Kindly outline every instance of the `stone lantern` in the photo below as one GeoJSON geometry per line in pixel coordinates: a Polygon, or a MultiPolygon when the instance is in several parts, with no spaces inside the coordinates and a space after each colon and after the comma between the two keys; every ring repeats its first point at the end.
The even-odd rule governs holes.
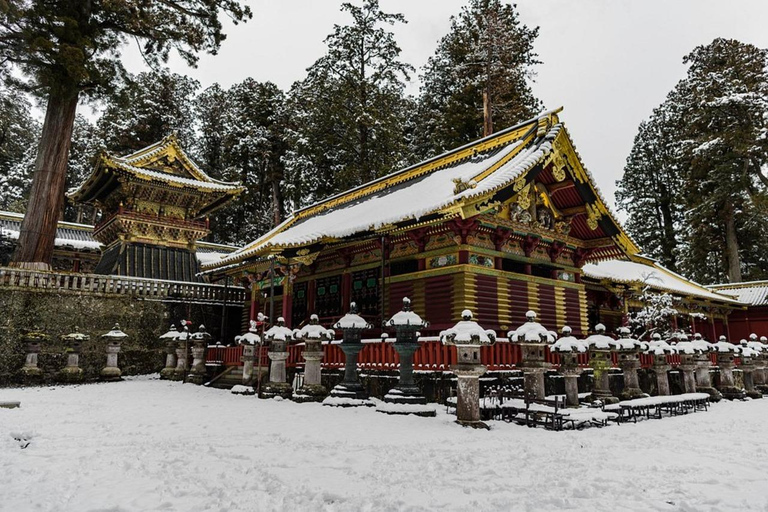
{"type": "Polygon", "coordinates": [[[370,324],[357,314],[357,305],[352,301],[349,314],[344,315],[333,327],[342,331],[342,342],[339,346],[345,355],[345,372],[343,380],[333,388],[329,396],[323,401],[323,405],[348,407],[363,406],[372,406],[376,405],[369,399],[367,391],[359,379],[357,372],[357,361],[359,353],[363,347],[361,340],[361,332],[373,328],[370,324]]]}
{"type": "Polygon", "coordinates": [[[22,334],[22,340],[25,344],[26,352],[25,364],[21,369],[24,381],[27,384],[37,383],[41,381],[43,376],[43,371],[38,365],[38,355],[41,349],[42,344],[49,341],[50,337],[40,329],[36,327],[30,330],[25,330],[22,334]]]}
{"type": "Polygon", "coordinates": [[[191,335],[187,321],[182,321],[182,329],[177,338],[176,351],[175,349],[177,365],[175,371],[170,377],[173,380],[182,381],[186,378],[188,371],[188,345],[191,335]]]}
{"type": "Polygon", "coordinates": [[[641,351],[647,349],[647,343],[638,340],[632,337],[630,329],[626,327],[622,327],[617,330],[621,337],[615,341],[618,348],[618,363],[622,370],[624,382],[624,388],[620,395],[621,400],[629,400],[646,396],[639,387],[638,370],[641,367],[639,355],[641,351]]]}
{"type": "Polygon", "coordinates": [[[171,325],[168,331],[160,336],[159,339],[165,344],[166,358],[165,367],[160,371],[160,379],[172,380],[176,372],[177,359],[176,352],[177,341],[181,333],[176,329],[175,325],[171,325]]]}
{"type": "Polygon", "coordinates": [[[305,361],[304,380],[302,385],[292,397],[296,402],[313,402],[322,401],[328,393],[326,388],[322,385],[321,372],[321,363],[323,356],[322,341],[333,341],[335,334],[333,330],[324,328],[319,322],[319,317],[315,314],[311,314],[309,323],[302,328],[293,331],[293,339],[304,343],[304,348],[302,355],[305,361]]]}
{"type": "Polygon", "coordinates": [[[262,394],[262,398],[272,398],[279,396],[285,398],[289,398],[292,393],[292,386],[287,382],[286,367],[286,361],[289,355],[287,345],[293,334],[291,330],[285,326],[285,321],[283,317],[278,317],[276,324],[264,333],[265,341],[269,342],[269,347],[268,356],[270,360],[270,367],[269,382],[263,387],[262,394]]]}
{"type": "MultiPolygon", "coordinates": [[[[261,345],[261,338],[258,334],[258,322],[251,319],[249,330],[242,335],[235,337],[235,341],[239,344],[243,346],[243,353],[242,357],[243,367],[242,383],[247,386],[253,384],[254,378],[254,366],[257,350],[261,345]]],[[[261,380],[261,375],[257,375],[257,379],[261,380]]]]}
{"type": "Polygon", "coordinates": [[[709,394],[711,401],[718,401],[722,399],[722,395],[712,386],[710,371],[712,364],[709,354],[715,350],[714,345],[705,340],[700,333],[696,333],[691,341],[694,350],[693,359],[696,365],[695,373],[696,391],[709,394]]]}
{"type": "Polygon", "coordinates": [[[590,397],[593,400],[599,400],[605,404],[613,404],[619,402],[618,398],[613,396],[611,393],[609,382],[609,371],[612,366],[612,352],[619,348],[615,340],[605,334],[605,327],[602,323],[595,326],[595,333],[587,337],[584,341],[588,348],[590,356],[589,364],[594,372],[594,386],[593,391],[590,397]]]}
{"type": "Polygon", "coordinates": [[[560,366],[559,371],[563,375],[565,382],[566,405],[569,407],[579,407],[578,386],[578,378],[582,371],[578,359],[578,354],[585,353],[587,349],[584,343],[572,336],[572,329],[568,326],[562,327],[562,336],[552,345],[551,350],[560,355],[560,366]]]}
{"type": "Polygon", "coordinates": [[[754,372],[755,388],[762,393],[768,393],[768,375],[766,372],[766,368],[768,365],[768,339],[764,336],[758,341],[750,341],[750,346],[755,350],[759,352],[759,356],[755,358],[756,371],[754,372]]]}
{"type": "Polygon", "coordinates": [[[482,346],[487,346],[496,342],[495,332],[491,330],[485,330],[474,320],[470,310],[463,310],[462,319],[455,326],[440,333],[440,339],[444,345],[455,345],[457,349],[457,364],[450,368],[457,375],[457,423],[462,425],[483,428],[488,428],[486,424],[480,421],[479,391],[479,377],[486,372],[486,368],[481,362],[480,350],[482,346]]]}
{"type": "Polygon", "coordinates": [[[76,326],[74,332],[66,335],[62,335],[60,339],[65,345],[67,349],[67,366],[61,370],[59,377],[62,382],[77,383],[84,381],[84,371],[79,366],[79,356],[82,344],[90,340],[90,336],[80,333],[76,326]]]}
{"type": "Polygon", "coordinates": [[[537,314],[533,311],[527,311],[526,316],[527,322],[513,331],[507,332],[510,342],[520,344],[523,359],[518,366],[524,371],[524,384],[526,396],[541,400],[545,398],[545,384],[544,373],[553,366],[545,360],[545,354],[546,346],[555,342],[557,335],[536,321],[537,314]]]}
{"type": "Polygon", "coordinates": [[[701,344],[696,344],[689,340],[686,334],[682,333],[677,336],[678,341],[674,343],[674,347],[680,357],[681,362],[679,368],[683,374],[684,393],[693,393],[697,391],[696,376],[696,372],[698,368],[698,363],[696,359],[697,354],[701,351],[701,344]]]}
{"type": "Polygon", "coordinates": [[[745,391],[747,396],[754,399],[762,398],[762,392],[757,391],[754,384],[755,360],[760,356],[759,352],[748,346],[748,342],[745,340],[741,340],[741,351],[740,355],[741,367],[743,374],[743,379],[745,391]]]}
{"type": "Polygon", "coordinates": [[[206,331],[205,326],[201,324],[196,332],[190,335],[189,339],[192,343],[191,351],[192,353],[192,364],[189,373],[187,377],[187,381],[194,384],[204,384],[207,374],[205,363],[205,354],[207,346],[212,342],[212,335],[206,331]]]}
{"type": "Polygon", "coordinates": [[[129,336],[121,330],[117,322],[110,331],[100,336],[107,341],[106,348],[107,360],[106,365],[100,372],[101,380],[112,381],[120,380],[121,376],[121,371],[118,365],[118,355],[121,348],[121,343],[129,336]]]}
{"type": "Polygon", "coordinates": [[[733,370],[735,366],[735,358],[740,351],[740,347],[727,341],[726,336],[720,336],[719,341],[713,345],[717,354],[718,367],[720,368],[720,385],[719,390],[723,397],[729,399],[741,399],[745,396],[744,391],[736,387],[733,374],[733,370]]]}
{"type": "Polygon", "coordinates": [[[396,333],[394,348],[398,354],[400,363],[398,384],[385,395],[384,402],[376,409],[380,412],[392,414],[412,414],[427,417],[435,417],[435,409],[426,405],[426,399],[422,394],[420,389],[415,383],[413,377],[413,355],[419,346],[418,341],[419,330],[428,326],[428,322],[424,321],[420,316],[411,310],[411,301],[406,296],[403,300],[402,310],[394,315],[391,319],[384,323],[385,328],[394,328],[396,333]]]}
{"type": "Polygon", "coordinates": [[[666,396],[670,395],[670,391],[668,371],[672,368],[667,359],[667,355],[675,353],[675,348],[666,341],[661,339],[661,336],[657,333],[652,335],[652,339],[647,348],[646,353],[653,356],[652,369],[655,373],[657,384],[657,395],[662,396],[666,396]]]}

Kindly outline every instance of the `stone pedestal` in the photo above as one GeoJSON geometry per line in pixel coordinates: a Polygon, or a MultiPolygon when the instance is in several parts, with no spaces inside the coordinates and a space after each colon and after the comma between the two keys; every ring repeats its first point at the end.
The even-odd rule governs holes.
{"type": "Polygon", "coordinates": [[[734,381],[733,370],[735,365],[733,352],[717,352],[718,367],[720,368],[720,383],[719,390],[723,397],[730,400],[737,399],[742,399],[745,395],[743,390],[736,387],[734,381]]]}
{"type": "Polygon", "coordinates": [[[683,375],[684,393],[695,393],[697,388],[695,374],[698,366],[694,355],[690,354],[680,353],[681,362],[679,369],[682,371],[683,375]]]}
{"type": "Polygon", "coordinates": [[[122,341],[128,336],[121,331],[119,325],[115,324],[112,330],[101,336],[107,341],[106,348],[107,359],[105,367],[101,370],[100,375],[101,380],[108,381],[116,381],[121,379],[122,372],[118,366],[118,355],[121,349],[122,341]]]}
{"type": "Polygon", "coordinates": [[[589,351],[590,355],[590,366],[594,372],[594,387],[592,393],[589,398],[592,400],[599,400],[605,404],[614,404],[619,402],[618,398],[612,395],[609,383],[609,371],[612,366],[612,351],[590,347],[589,351]]]}
{"type": "Polygon", "coordinates": [[[361,332],[373,327],[357,314],[356,304],[352,303],[349,313],[340,319],[334,327],[341,330],[343,334],[342,342],[340,346],[345,355],[345,371],[343,381],[334,387],[328,397],[323,401],[323,405],[348,407],[371,406],[375,405],[369,398],[367,391],[359,379],[357,372],[357,361],[359,353],[363,347],[361,341],[361,332]]]}
{"type": "Polygon", "coordinates": [[[645,396],[639,385],[638,370],[641,365],[639,359],[639,355],[637,351],[621,351],[619,354],[619,365],[622,370],[624,383],[624,388],[620,395],[621,400],[629,400],[639,398],[645,396]]]}
{"type": "Polygon", "coordinates": [[[43,373],[38,364],[38,355],[41,350],[42,343],[48,341],[50,337],[38,329],[34,329],[24,333],[22,338],[26,347],[26,352],[25,363],[21,371],[25,385],[38,384],[42,381],[43,373]]]}
{"type": "Polygon", "coordinates": [[[580,405],[578,394],[578,379],[583,370],[579,366],[577,353],[573,352],[560,352],[561,359],[560,372],[564,378],[566,401],[566,406],[571,407],[578,408],[580,405]]]}
{"type": "Polygon", "coordinates": [[[66,367],[61,370],[59,377],[62,382],[73,383],[81,383],[84,379],[84,371],[79,366],[79,357],[80,347],[71,346],[69,350],[68,355],[67,363],[66,367]]]}
{"type": "Polygon", "coordinates": [[[341,349],[345,355],[345,371],[343,380],[331,390],[329,398],[323,401],[323,405],[352,406],[374,406],[375,404],[369,400],[369,396],[366,389],[360,381],[357,372],[357,361],[359,353],[363,347],[359,340],[355,343],[345,339],[340,346],[341,349]]]}
{"type": "Polygon", "coordinates": [[[545,361],[545,345],[542,343],[534,343],[520,342],[522,355],[522,359],[518,367],[524,372],[524,388],[526,396],[534,399],[541,400],[545,399],[545,373],[553,366],[545,361]]]}
{"type": "Polygon", "coordinates": [[[200,385],[204,383],[206,378],[205,356],[206,344],[203,340],[196,340],[191,347],[192,358],[192,362],[190,370],[187,376],[187,382],[200,385]]]}
{"type": "Polygon", "coordinates": [[[380,412],[391,414],[411,414],[426,417],[434,417],[436,413],[435,409],[427,406],[427,402],[420,389],[413,380],[413,355],[419,346],[416,342],[411,343],[405,342],[401,343],[399,340],[393,345],[400,358],[400,373],[397,386],[389,391],[384,398],[384,403],[376,409],[380,412]]]}
{"type": "Polygon", "coordinates": [[[754,379],[754,372],[755,368],[754,363],[751,357],[746,357],[742,355],[741,360],[741,369],[743,373],[743,379],[745,392],[746,396],[754,399],[758,399],[762,398],[762,393],[755,388],[754,379]]]}
{"type": "Polygon", "coordinates": [[[263,387],[261,392],[262,398],[273,398],[277,396],[285,398],[290,398],[292,393],[292,387],[286,380],[286,361],[289,355],[286,349],[286,345],[284,341],[281,342],[273,341],[268,356],[270,360],[270,367],[269,382],[263,387]]]}
{"type": "Polygon", "coordinates": [[[175,377],[177,365],[176,343],[174,340],[170,340],[165,343],[166,359],[165,366],[160,373],[160,378],[166,380],[173,380],[175,377]]]}
{"type": "Polygon", "coordinates": [[[305,361],[304,378],[303,384],[294,395],[293,400],[300,402],[315,402],[322,401],[328,394],[327,389],[322,385],[321,374],[321,363],[323,356],[321,341],[317,340],[306,341],[302,355],[305,361]]]}
{"type": "Polygon", "coordinates": [[[754,359],[755,368],[753,375],[754,385],[756,390],[761,393],[764,394],[768,393],[768,383],[766,380],[766,354],[764,353],[754,359]]]}
{"type": "Polygon", "coordinates": [[[702,353],[694,356],[696,364],[695,376],[696,384],[696,392],[706,393],[710,395],[710,400],[715,402],[721,400],[723,396],[712,385],[710,371],[712,365],[710,357],[707,353],[702,353]]]}
{"type": "Polygon", "coordinates": [[[458,364],[451,368],[457,377],[457,403],[456,407],[457,415],[457,423],[475,428],[489,428],[486,424],[481,421],[479,400],[480,398],[479,377],[486,372],[486,367],[482,365],[462,364],[458,364]]]}
{"type": "Polygon", "coordinates": [[[242,384],[247,386],[253,384],[255,356],[257,347],[253,345],[243,345],[243,355],[242,357],[243,367],[242,384]]]}
{"type": "Polygon", "coordinates": [[[173,373],[168,375],[170,380],[183,381],[188,373],[188,351],[187,349],[188,341],[178,341],[175,351],[176,355],[176,367],[173,373]]]}
{"type": "Polygon", "coordinates": [[[672,367],[667,362],[666,354],[654,354],[652,368],[651,368],[655,375],[657,384],[657,396],[666,396],[670,395],[670,390],[668,372],[672,367]]]}
{"type": "Polygon", "coordinates": [[[206,330],[205,326],[201,324],[196,333],[189,335],[189,339],[192,343],[191,354],[192,352],[192,362],[190,370],[186,380],[191,383],[200,385],[204,383],[207,377],[207,372],[205,364],[205,355],[207,347],[212,341],[212,336],[206,330]]]}

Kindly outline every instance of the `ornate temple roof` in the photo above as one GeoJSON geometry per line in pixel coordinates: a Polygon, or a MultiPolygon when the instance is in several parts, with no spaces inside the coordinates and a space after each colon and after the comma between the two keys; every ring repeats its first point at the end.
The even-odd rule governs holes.
{"type": "Polygon", "coordinates": [[[737,300],[753,306],[768,306],[768,281],[751,281],[753,282],[731,283],[727,283],[707,286],[712,290],[718,293],[735,297],[737,300]]]}
{"type": "Polygon", "coordinates": [[[98,203],[103,201],[125,182],[151,186],[173,191],[202,196],[196,203],[194,215],[201,216],[211,212],[245,189],[240,184],[220,181],[212,178],[200,169],[188,156],[181,147],[175,134],[171,134],[160,141],[136,152],[123,157],[113,155],[105,152],[100,155],[99,160],[90,177],[77,187],[70,190],[67,195],[73,201],[83,203],[98,203]]]}
{"type": "Polygon", "coordinates": [[[571,219],[571,237],[594,242],[595,250],[591,258],[595,260],[638,253],[639,249],[618,223],[582,162],[566,129],[560,121],[557,109],[454,150],[375,180],[297,211],[273,230],[218,262],[204,267],[214,269],[272,254],[281,254],[289,257],[299,251],[319,250],[323,246],[355,237],[370,237],[439,219],[465,218],[494,211],[500,204],[521,193],[538,192],[539,186],[544,187],[552,207],[571,219]]]}
{"type": "Polygon", "coordinates": [[[728,295],[711,290],[680,275],[664,267],[656,261],[647,257],[636,255],[630,260],[611,260],[585,264],[583,268],[584,276],[595,280],[603,284],[618,283],[641,287],[648,287],[654,290],[672,293],[678,295],[738,306],[742,303],[728,295]]]}

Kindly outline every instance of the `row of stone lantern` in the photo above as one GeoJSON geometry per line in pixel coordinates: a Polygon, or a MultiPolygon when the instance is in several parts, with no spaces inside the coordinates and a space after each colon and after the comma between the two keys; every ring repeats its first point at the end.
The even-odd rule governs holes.
{"type": "MultiPolygon", "coordinates": [[[[67,364],[59,373],[59,380],[63,382],[78,383],[84,381],[84,372],[80,365],[80,356],[82,345],[90,340],[90,336],[79,332],[76,326],[74,332],[60,336],[61,341],[66,345],[67,364]]],[[[43,372],[38,363],[38,356],[44,344],[50,342],[50,336],[37,327],[23,333],[22,337],[26,351],[25,363],[21,371],[25,382],[34,383],[42,380],[43,372]]],[[[121,378],[122,373],[118,365],[118,355],[120,351],[122,342],[128,337],[116,323],[111,330],[100,337],[106,341],[106,364],[100,372],[100,379],[106,381],[117,380],[121,378]]]]}
{"type": "Polygon", "coordinates": [[[213,338],[211,334],[207,332],[205,326],[201,324],[195,333],[190,332],[188,322],[182,321],[182,331],[177,330],[175,326],[171,325],[168,331],[159,337],[165,342],[166,356],[166,365],[160,373],[161,379],[191,382],[195,384],[203,384],[207,376],[205,360],[206,349],[211,343],[213,338]],[[191,352],[192,358],[191,365],[188,357],[191,352]]]}

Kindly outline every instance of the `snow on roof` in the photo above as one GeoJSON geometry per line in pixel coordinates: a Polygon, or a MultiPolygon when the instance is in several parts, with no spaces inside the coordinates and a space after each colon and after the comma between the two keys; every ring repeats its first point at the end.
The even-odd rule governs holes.
{"type": "Polygon", "coordinates": [[[738,304],[738,301],[728,296],[710,290],[667,269],[654,260],[647,258],[647,262],[643,260],[639,261],[610,260],[585,264],[582,269],[585,276],[598,280],[608,280],[616,282],[646,285],[654,289],[684,295],[689,295],[729,303],[738,304]]]}
{"type": "MultiPolygon", "coordinates": [[[[179,176],[172,174],[134,166],[119,160],[115,160],[115,165],[121,169],[133,175],[148,181],[157,180],[167,183],[198,189],[202,189],[219,192],[230,192],[239,191],[243,189],[239,184],[214,181],[203,181],[179,176]]],[[[75,194],[77,190],[69,194],[75,194]]]]}
{"type": "Polygon", "coordinates": [[[734,283],[727,283],[708,286],[711,289],[719,293],[734,297],[741,302],[755,306],[768,306],[768,281],[752,281],[754,282],[734,283]]]}
{"type": "Polygon", "coordinates": [[[551,350],[557,352],[577,352],[582,353],[587,351],[587,347],[583,341],[573,336],[563,336],[556,341],[551,347],[551,350]]]}
{"type": "MultiPolygon", "coordinates": [[[[534,138],[524,134],[493,149],[483,150],[483,143],[509,130],[494,135],[404,170],[397,172],[297,211],[282,223],[258,239],[215,264],[221,266],[265,253],[270,249],[279,249],[337,240],[404,221],[417,220],[451,206],[489,194],[509,185],[551,154],[553,142],[560,133],[568,133],[562,123],[554,121],[543,136],[534,138]],[[441,167],[429,168],[435,160],[471,149],[476,144],[480,151],[441,167]],[[409,178],[407,172],[425,166],[428,170],[409,178]],[[322,205],[327,205],[327,209],[321,210],[322,205]]],[[[554,115],[554,110],[513,128],[535,128],[539,122],[554,115]]],[[[599,190],[595,187],[598,198],[605,203],[599,190]]],[[[590,181],[592,176],[584,169],[590,181]]],[[[615,220],[610,210],[608,216],[615,220]]]]}
{"type": "Polygon", "coordinates": [[[310,322],[300,329],[295,329],[293,332],[293,338],[297,340],[326,340],[330,341],[334,339],[336,333],[331,329],[327,329],[320,324],[317,314],[312,314],[310,318],[310,322]]]}
{"type": "Polygon", "coordinates": [[[372,325],[368,323],[365,319],[358,315],[355,303],[352,303],[350,312],[341,317],[338,322],[334,326],[335,329],[371,329],[372,325]]]}

